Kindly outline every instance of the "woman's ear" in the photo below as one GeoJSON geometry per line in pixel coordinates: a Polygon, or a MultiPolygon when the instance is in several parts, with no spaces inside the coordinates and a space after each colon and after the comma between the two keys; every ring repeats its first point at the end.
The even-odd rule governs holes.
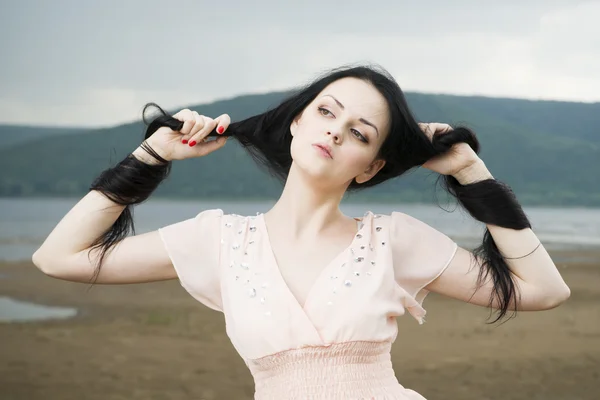
{"type": "Polygon", "coordinates": [[[362,173],[356,177],[355,176],[355,180],[359,185],[369,180],[376,175],[379,170],[384,167],[386,161],[382,159],[378,159],[373,161],[369,167],[362,173]]]}
{"type": "Polygon", "coordinates": [[[299,115],[294,118],[290,126],[290,132],[293,137],[298,127],[302,113],[299,114],[299,115]]]}

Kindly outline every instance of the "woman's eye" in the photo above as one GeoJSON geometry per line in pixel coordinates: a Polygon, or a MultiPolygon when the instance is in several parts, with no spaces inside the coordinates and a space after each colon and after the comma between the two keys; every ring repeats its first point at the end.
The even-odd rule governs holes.
{"type": "Polygon", "coordinates": [[[366,139],[359,131],[352,129],[352,133],[358,138],[365,143],[369,143],[368,142],[366,139]]]}
{"type": "Polygon", "coordinates": [[[328,110],[324,108],[320,107],[318,109],[321,114],[325,116],[330,115],[328,114],[333,114],[328,110]]]}

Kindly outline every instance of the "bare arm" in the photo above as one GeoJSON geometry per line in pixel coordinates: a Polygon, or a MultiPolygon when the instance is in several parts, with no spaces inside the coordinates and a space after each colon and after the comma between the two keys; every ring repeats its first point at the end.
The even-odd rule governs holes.
{"type": "MultiPolygon", "coordinates": [[[[487,224],[488,229],[500,251],[509,257],[530,254],[522,258],[507,260],[518,291],[522,295],[516,310],[528,311],[545,310],[556,307],[568,299],[571,291],[562,278],[555,264],[531,228],[516,230],[487,224]]],[[[477,278],[482,262],[478,258],[474,268],[470,268],[475,257],[473,253],[465,249],[459,247],[454,257],[445,272],[428,286],[428,290],[477,305],[486,306],[493,290],[493,282],[488,279],[480,288],[477,284],[477,278]]],[[[486,167],[476,166],[475,170],[471,173],[455,177],[464,185],[493,177],[486,167]]],[[[498,307],[496,299],[491,306],[498,307]]],[[[511,303],[509,308],[514,309],[515,305],[511,303]]]]}
{"type": "MultiPolygon", "coordinates": [[[[79,282],[91,282],[95,268],[94,262],[98,255],[98,251],[89,251],[93,242],[112,226],[126,207],[115,203],[97,191],[91,191],[66,214],[46,239],[42,245],[32,256],[33,263],[47,275],[62,279],[79,282]]],[[[107,255],[95,283],[135,283],[177,278],[174,269],[157,231],[144,234],[128,237],[118,244],[107,255]]],[[[142,149],[138,148],[132,153],[139,160],[149,164],[157,162],[142,149]]]]}
{"type": "MultiPolygon", "coordinates": [[[[94,277],[100,249],[90,250],[95,241],[111,228],[124,210],[125,206],[115,203],[100,192],[93,190],[77,203],[63,218],[32,257],[32,261],[41,271],[56,278],[79,282],[91,282],[93,278],[95,283],[138,283],[177,278],[176,272],[158,231],[124,238],[107,252],[98,275],[94,277]]],[[[176,132],[166,127],[159,128],[146,142],[166,160],[177,160],[204,156],[222,147],[226,143],[223,139],[204,143],[203,141],[218,125],[222,133],[229,126],[230,120],[228,115],[224,114],[214,119],[203,116],[184,108],[172,117],[184,122],[181,131],[176,132]],[[189,146],[181,143],[182,138],[189,139],[189,146]]],[[[140,146],[132,153],[137,159],[147,164],[154,164],[158,162],[140,146]]]]}

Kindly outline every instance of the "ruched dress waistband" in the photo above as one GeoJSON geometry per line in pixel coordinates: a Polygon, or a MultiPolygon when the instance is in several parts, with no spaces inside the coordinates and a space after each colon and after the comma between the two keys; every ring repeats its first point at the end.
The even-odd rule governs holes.
{"type": "Polygon", "coordinates": [[[246,362],[254,378],[256,391],[255,400],[278,399],[376,399],[425,400],[422,396],[401,386],[395,376],[392,366],[390,352],[392,343],[388,342],[355,341],[316,347],[306,347],[289,350],[246,362]]]}

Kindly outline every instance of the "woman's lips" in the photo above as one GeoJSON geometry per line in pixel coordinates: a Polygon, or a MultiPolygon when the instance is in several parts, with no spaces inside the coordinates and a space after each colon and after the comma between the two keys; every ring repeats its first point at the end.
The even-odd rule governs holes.
{"type": "Polygon", "coordinates": [[[319,145],[316,144],[312,146],[322,155],[327,158],[333,159],[330,153],[323,147],[319,145]]]}

